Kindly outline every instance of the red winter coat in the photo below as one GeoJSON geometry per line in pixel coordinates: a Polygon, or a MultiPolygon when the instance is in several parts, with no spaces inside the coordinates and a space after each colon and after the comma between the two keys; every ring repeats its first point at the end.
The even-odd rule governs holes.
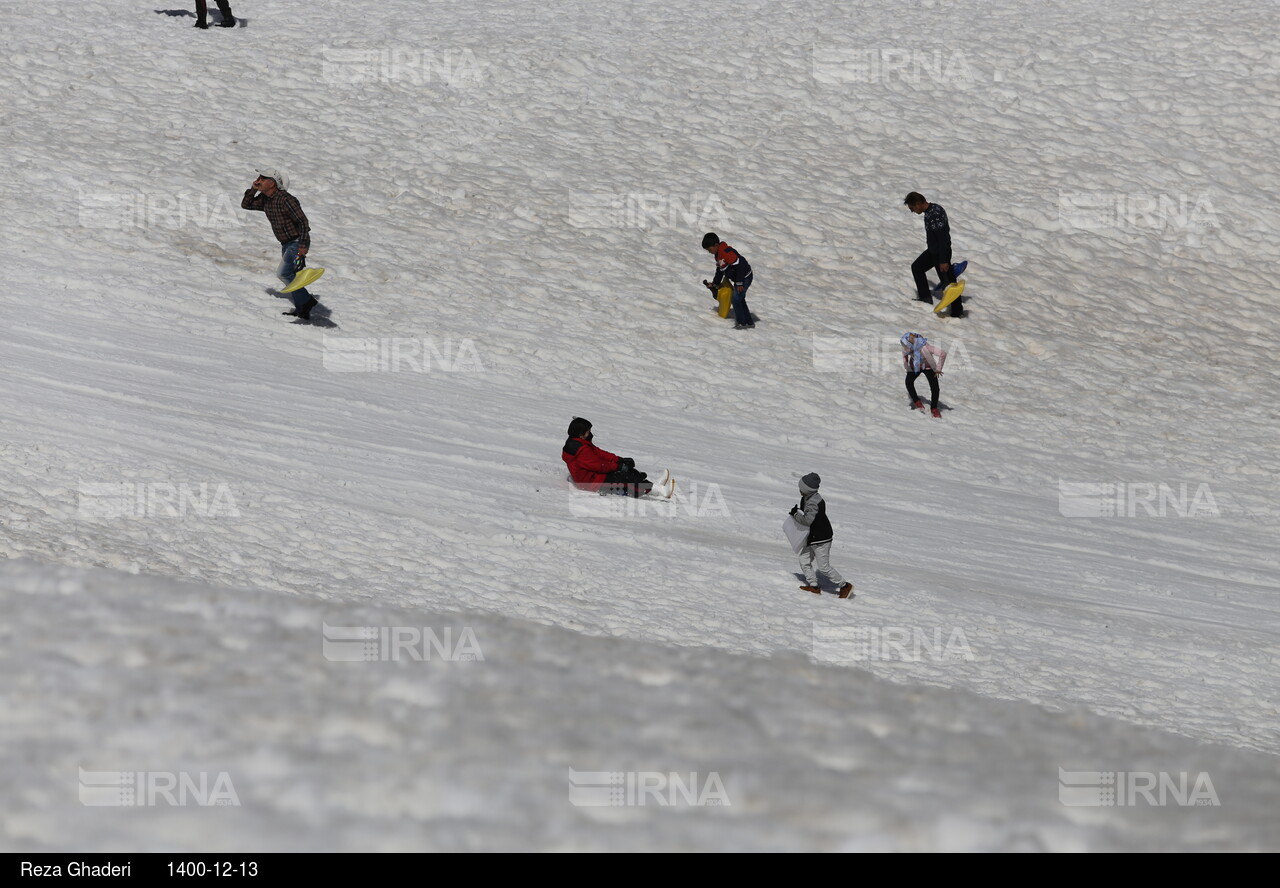
{"type": "Polygon", "coordinates": [[[618,456],[595,446],[583,438],[568,438],[563,448],[562,458],[568,467],[572,479],[576,486],[597,489],[604,483],[606,475],[620,468],[618,456]]]}
{"type": "Polygon", "coordinates": [[[726,243],[722,242],[716,246],[714,255],[717,267],[716,273],[711,283],[713,290],[726,278],[737,287],[743,285],[752,274],[752,269],[746,259],[726,243]]]}

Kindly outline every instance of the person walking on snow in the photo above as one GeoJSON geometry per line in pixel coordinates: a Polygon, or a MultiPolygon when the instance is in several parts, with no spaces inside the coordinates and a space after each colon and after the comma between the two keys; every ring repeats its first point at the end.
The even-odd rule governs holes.
{"type": "MultiPolygon", "coordinates": [[[[277,276],[287,287],[304,265],[310,246],[310,232],[309,223],[297,199],[288,192],[288,177],[276,169],[257,169],[259,175],[245,192],[242,202],[242,209],[264,212],[281,247],[282,259],[277,271],[277,276]]],[[[285,316],[295,316],[303,320],[310,320],[310,312],[318,303],[304,287],[289,294],[295,310],[283,312],[285,316]]]]}
{"type": "Polygon", "coordinates": [[[746,292],[753,280],[753,272],[747,260],[726,243],[722,242],[715,233],[706,233],[702,242],[703,249],[713,254],[718,268],[712,281],[703,281],[714,296],[722,281],[727,279],[733,287],[733,294],[731,304],[735,317],[735,329],[752,329],[756,325],[746,302],[746,292]]]}
{"type": "MultiPolygon", "coordinates": [[[[215,0],[222,17],[219,26],[224,27],[236,27],[236,21],[230,9],[229,0],[215,0]]],[[[194,27],[204,29],[209,27],[207,20],[208,15],[207,6],[207,0],[196,0],[197,21],[194,27]]]]}
{"type": "Polygon", "coordinates": [[[844,600],[853,594],[854,585],[848,582],[830,565],[829,558],[833,535],[832,525],[827,517],[825,502],[818,492],[820,477],[815,473],[808,473],[799,481],[800,503],[790,509],[790,515],[800,525],[809,527],[810,531],[804,547],[800,553],[800,563],[807,582],[800,589],[821,595],[817,574],[821,574],[838,587],[838,596],[844,600]]]}
{"type": "Polygon", "coordinates": [[[912,408],[923,410],[923,405],[915,387],[916,380],[923,372],[930,386],[931,396],[931,413],[934,418],[942,418],[939,406],[939,381],[947,354],[943,349],[929,344],[925,336],[909,331],[901,337],[904,365],[906,372],[905,384],[912,401],[912,408]]]}
{"type": "MultiPolygon", "coordinates": [[[[620,457],[593,445],[592,424],[584,418],[574,417],[568,428],[566,441],[562,449],[562,459],[567,466],[573,483],[580,488],[608,493],[620,493],[639,498],[650,493],[654,486],[645,473],[637,470],[633,459],[620,457]]],[[[674,489],[669,472],[665,472],[659,489],[663,496],[670,498],[674,489]]]]}
{"type": "MultiPolygon", "coordinates": [[[[933,300],[932,293],[926,274],[930,268],[936,269],[942,287],[956,282],[955,272],[951,263],[952,251],[948,217],[942,205],[928,202],[919,192],[911,192],[904,198],[904,204],[914,213],[923,215],[927,244],[926,248],[910,267],[918,292],[917,300],[932,304],[933,300]]],[[[964,317],[963,297],[959,297],[950,306],[950,316],[954,318],[964,317]]]]}

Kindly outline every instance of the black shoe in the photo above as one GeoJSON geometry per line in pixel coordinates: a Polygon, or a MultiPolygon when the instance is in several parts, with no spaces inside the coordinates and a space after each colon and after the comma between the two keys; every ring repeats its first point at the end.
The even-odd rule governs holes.
{"type": "Polygon", "coordinates": [[[194,27],[201,29],[208,29],[209,26],[207,22],[196,21],[194,27]]]}
{"type": "Polygon", "coordinates": [[[916,297],[916,301],[920,301],[929,304],[933,304],[932,298],[920,297],[916,297]]]}
{"type": "Polygon", "coordinates": [[[295,316],[303,320],[310,320],[310,312],[318,304],[316,299],[312,296],[303,307],[283,312],[282,315],[287,316],[295,316]]]}
{"type": "Polygon", "coordinates": [[[219,27],[230,28],[236,27],[236,22],[235,18],[223,18],[219,23],[219,27]]]}

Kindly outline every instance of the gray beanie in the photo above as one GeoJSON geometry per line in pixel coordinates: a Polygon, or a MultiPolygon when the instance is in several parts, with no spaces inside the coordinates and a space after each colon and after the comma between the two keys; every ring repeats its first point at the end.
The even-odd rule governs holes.
{"type": "Polygon", "coordinates": [[[820,485],[820,477],[815,473],[809,473],[801,478],[799,485],[800,492],[803,494],[810,494],[816,492],[820,485]]]}

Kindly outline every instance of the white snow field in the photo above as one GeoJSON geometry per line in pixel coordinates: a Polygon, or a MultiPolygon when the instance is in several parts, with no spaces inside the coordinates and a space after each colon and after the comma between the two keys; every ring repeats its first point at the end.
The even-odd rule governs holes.
{"type": "Polygon", "coordinates": [[[195,30],[188,5],[0,0],[0,555],[1,851],[519,850],[1042,851],[1280,851],[1280,534],[1275,289],[1280,63],[1275,4],[985,2],[483,2],[232,0],[239,28],[195,30]],[[280,252],[264,215],[240,210],[240,197],[263,166],[283,168],[311,223],[317,323],[291,323],[271,289],[280,252]],[[598,445],[679,479],[675,502],[640,503],[573,490],[559,453],[571,417],[590,418],[598,445]],[[854,600],[803,593],[781,525],[806,472],[818,472],[835,530],[832,563],[858,587],[854,600]],[[938,318],[916,301],[908,266],[924,246],[922,223],[901,202],[914,189],[948,209],[956,258],[968,259],[965,319],[938,318]],[[711,310],[703,232],[715,231],[753,263],[755,330],[738,331],[711,310]],[[948,348],[941,420],[908,410],[897,339],[911,329],[948,348]]]}

